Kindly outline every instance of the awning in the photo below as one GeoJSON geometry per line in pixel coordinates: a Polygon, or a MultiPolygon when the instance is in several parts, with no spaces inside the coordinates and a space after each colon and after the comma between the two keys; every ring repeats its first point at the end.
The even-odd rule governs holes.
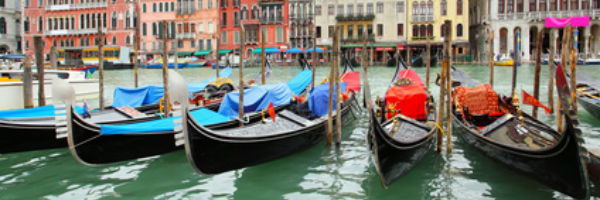
{"type": "MultiPolygon", "coordinates": [[[[273,53],[281,53],[281,51],[279,49],[275,48],[265,48],[265,52],[266,54],[273,53]]],[[[261,48],[257,48],[253,50],[252,53],[257,54],[258,54],[262,53],[262,49],[261,48]]]]}
{"type": "Polygon", "coordinates": [[[341,48],[355,48],[362,47],[362,44],[344,44],[346,45],[341,45],[341,48]]]}
{"type": "Polygon", "coordinates": [[[369,45],[371,47],[396,47],[396,44],[394,43],[377,43],[369,45]]]}
{"type": "Polygon", "coordinates": [[[204,55],[208,55],[213,51],[211,50],[201,50],[197,51],[192,55],[197,56],[204,55]]]}
{"type": "Polygon", "coordinates": [[[233,52],[232,51],[232,49],[220,49],[219,52],[219,54],[225,54],[233,52]]]}
{"type": "Polygon", "coordinates": [[[181,51],[180,53],[179,51],[177,55],[180,56],[190,56],[195,53],[191,51],[181,51]]]}
{"type": "Polygon", "coordinates": [[[394,49],[394,47],[376,47],[375,50],[378,51],[393,51],[394,49]]]}

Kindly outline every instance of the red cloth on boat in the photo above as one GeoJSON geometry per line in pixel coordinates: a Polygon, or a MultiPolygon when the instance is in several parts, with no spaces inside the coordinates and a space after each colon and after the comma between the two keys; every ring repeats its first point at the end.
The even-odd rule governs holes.
{"type": "Polygon", "coordinates": [[[474,87],[470,87],[460,86],[455,88],[453,93],[454,97],[458,102],[461,107],[467,107],[470,114],[482,114],[497,113],[499,112],[498,103],[498,97],[497,93],[493,90],[489,84],[482,84],[474,87]]]}
{"type": "Polygon", "coordinates": [[[346,82],[346,90],[349,91],[356,92],[360,92],[361,87],[360,76],[359,72],[355,72],[350,72],[342,74],[341,79],[345,84],[346,82]]]}
{"type": "Polygon", "coordinates": [[[386,111],[387,109],[386,118],[390,118],[398,114],[396,111],[400,111],[401,114],[417,120],[426,118],[426,111],[427,93],[423,83],[418,75],[414,70],[409,69],[407,70],[401,70],[398,75],[398,80],[403,79],[409,79],[412,81],[407,85],[395,85],[389,88],[386,92],[385,98],[386,102],[386,111]]]}

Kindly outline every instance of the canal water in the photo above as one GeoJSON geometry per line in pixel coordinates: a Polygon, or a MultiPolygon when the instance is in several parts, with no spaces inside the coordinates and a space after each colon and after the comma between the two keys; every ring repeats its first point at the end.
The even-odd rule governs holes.
{"type": "MultiPolygon", "coordinates": [[[[491,160],[453,136],[453,153],[434,153],[433,149],[414,169],[385,189],[381,185],[365,140],[368,127],[367,114],[363,111],[357,118],[343,128],[343,141],[339,148],[328,147],[323,142],[307,150],[281,159],[256,166],[211,176],[197,174],[190,166],[183,151],[114,164],[91,167],[81,165],[74,160],[67,148],[0,155],[0,199],[293,199],[569,199],[564,195],[554,191],[491,160]]],[[[600,123],[580,107],[579,114],[587,148],[600,148],[600,123]]],[[[133,87],[133,70],[105,71],[107,91],[104,95],[108,102],[112,102],[112,92],[115,87],[133,87]]],[[[383,95],[395,70],[390,67],[369,67],[369,78],[373,96],[383,95]]],[[[495,67],[495,88],[501,94],[509,94],[511,83],[511,67],[495,67]]],[[[300,71],[300,67],[275,67],[267,83],[280,83],[290,79],[300,71]]],[[[518,75],[518,88],[533,93],[533,66],[521,66],[518,75]]],[[[214,75],[214,69],[179,69],[188,82],[198,82],[214,75]]],[[[490,69],[486,66],[456,66],[480,82],[488,82],[490,69]]],[[[161,83],[161,70],[140,69],[141,85],[161,83]]],[[[547,104],[548,68],[543,65],[542,74],[541,101],[547,104]]],[[[599,66],[579,66],[577,70],[600,80],[599,66]]],[[[254,79],[260,68],[246,68],[245,80],[254,79]]],[[[323,80],[330,70],[326,66],[317,69],[317,81],[323,80]]],[[[550,124],[555,124],[555,115],[545,115],[542,111],[541,120],[550,124]]],[[[432,68],[432,81],[440,70],[440,66],[432,68]]],[[[425,80],[425,68],[414,68],[425,80]]],[[[434,86],[430,89],[437,100],[439,88],[434,86]]],[[[237,82],[238,71],[234,68],[232,79],[237,82]]],[[[97,105],[97,100],[89,100],[89,105],[97,105]]],[[[530,106],[523,106],[526,112],[530,112],[530,106]]]]}

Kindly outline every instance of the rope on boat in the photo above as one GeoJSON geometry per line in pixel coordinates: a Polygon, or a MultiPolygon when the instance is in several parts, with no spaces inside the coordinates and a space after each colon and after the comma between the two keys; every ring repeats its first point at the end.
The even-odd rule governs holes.
{"type": "Polygon", "coordinates": [[[432,121],[428,122],[425,124],[430,124],[435,125],[442,134],[444,137],[445,135],[445,133],[441,126],[437,123],[432,121]]]}

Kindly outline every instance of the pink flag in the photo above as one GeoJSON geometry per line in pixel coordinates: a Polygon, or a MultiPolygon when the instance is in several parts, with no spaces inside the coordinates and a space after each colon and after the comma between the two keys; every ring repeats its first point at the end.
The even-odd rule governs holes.
{"type": "Polygon", "coordinates": [[[545,20],[545,27],[548,28],[561,28],[566,26],[566,25],[570,23],[572,27],[582,27],[589,26],[590,24],[590,17],[588,16],[585,16],[581,17],[576,17],[562,18],[558,18],[546,17],[545,20]]]}

